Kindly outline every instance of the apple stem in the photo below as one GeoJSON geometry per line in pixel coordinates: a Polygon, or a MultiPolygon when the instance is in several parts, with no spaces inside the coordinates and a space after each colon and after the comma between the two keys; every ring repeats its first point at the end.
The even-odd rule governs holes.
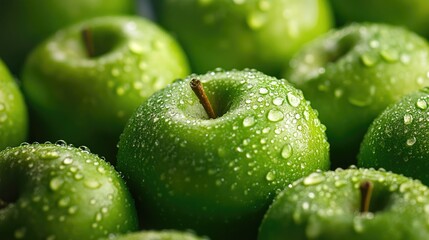
{"type": "Polygon", "coordinates": [[[192,79],[190,83],[190,86],[193,91],[198,98],[200,102],[204,108],[209,117],[209,118],[213,119],[216,118],[216,115],[208,98],[205,92],[202,84],[200,80],[196,79],[192,79]]]}
{"type": "Polygon", "coordinates": [[[81,32],[82,39],[85,45],[86,49],[87,56],[90,58],[94,57],[95,53],[93,41],[92,32],[89,28],[83,28],[81,32]]]}
{"type": "Polygon", "coordinates": [[[364,181],[360,184],[361,200],[360,213],[365,213],[369,212],[369,208],[373,189],[373,183],[370,181],[364,181]]]}

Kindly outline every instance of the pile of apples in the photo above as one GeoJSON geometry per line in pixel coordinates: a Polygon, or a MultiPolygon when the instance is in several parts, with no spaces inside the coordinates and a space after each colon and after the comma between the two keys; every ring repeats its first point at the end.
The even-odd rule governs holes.
{"type": "Polygon", "coordinates": [[[6,0],[0,6],[0,23],[5,31],[0,37],[0,239],[65,240],[86,239],[151,240],[240,239],[429,239],[429,42],[429,4],[424,0],[155,0],[148,1],[122,0],[63,1],[6,0]]]}

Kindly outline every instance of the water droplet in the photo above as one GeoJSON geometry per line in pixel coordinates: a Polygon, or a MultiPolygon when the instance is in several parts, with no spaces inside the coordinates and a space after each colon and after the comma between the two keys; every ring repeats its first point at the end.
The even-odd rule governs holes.
{"type": "Polygon", "coordinates": [[[59,153],[57,151],[47,150],[43,150],[39,152],[39,157],[44,160],[51,160],[55,159],[59,157],[59,153]]]}
{"type": "Polygon", "coordinates": [[[246,127],[250,127],[254,125],[255,124],[255,120],[253,116],[250,116],[246,117],[243,121],[243,126],[246,127]]]}
{"type": "Polygon", "coordinates": [[[260,88],[259,91],[260,94],[263,95],[267,94],[269,92],[268,89],[264,88],[260,88]]]}
{"type": "Polygon", "coordinates": [[[273,99],[273,104],[277,106],[278,106],[282,105],[284,100],[281,98],[277,98],[273,99]]]}
{"type": "Polygon", "coordinates": [[[267,20],[267,17],[265,13],[259,12],[254,12],[247,16],[247,23],[250,28],[256,30],[262,28],[265,24],[267,20]]]}
{"type": "Polygon", "coordinates": [[[424,99],[420,99],[416,102],[416,106],[420,109],[424,110],[427,109],[427,103],[424,99]]]}
{"type": "Polygon", "coordinates": [[[292,93],[290,91],[287,95],[287,99],[290,105],[294,107],[297,107],[300,103],[301,100],[296,96],[292,93]]]}
{"type": "Polygon", "coordinates": [[[343,96],[343,90],[339,88],[337,88],[336,90],[335,88],[334,95],[336,98],[339,98],[343,96]]]}
{"type": "Polygon", "coordinates": [[[291,157],[293,152],[292,146],[289,144],[287,144],[282,148],[281,155],[284,159],[287,159],[291,157]]]}
{"type": "Polygon", "coordinates": [[[0,103],[0,112],[5,110],[6,108],[4,103],[0,103]]]}
{"type": "Polygon", "coordinates": [[[144,48],[138,43],[133,41],[131,42],[130,42],[128,46],[131,52],[136,53],[134,54],[139,54],[143,52],[144,50],[144,48]]]}
{"type": "Polygon", "coordinates": [[[273,122],[277,122],[283,119],[284,117],[283,113],[281,111],[274,109],[273,109],[268,112],[268,117],[267,115],[268,120],[273,122]]]}
{"type": "Polygon", "coordinates": [[[97,180],[91,179],[87,179],[89,180],[84,181],[84,185],[89,188],[94,189],[96,189],[100,187],[101,185],[97,180]]]}
{"type": "Polygon", "coordinates": [[[60,189],[64,182],[64,180],[58,177],[56,177],[52,179],[51,180],[49,184],[49,185],[51,189],[51,190],[56,191],[60,189]]]}
{"type": "Polygon", "coordinates": [[[367,54],[364,54],[360,56],[361,61],[365,66],[370,67],[374,66],[376,64],[377,60],[377,58],[375,56],[367,54]]]}
{"type": "Polygon", "coordinates": [[[413,119],[412,115],[410,114],[405,114],[403,118],[404,120],[404,124],[407,125],[412,123],[413,119]]]}
{"type": "Polygon", "coordinates": [[[70,198],[68,197],[63,197],[65,198],[61,198],[58,202],[58,206],[61,207],[67,207],[70,203],[70,198]]]}
{"type": "Polygon", "coordinates": [[[409,55],[405,54],[403,54],[400,56],[400,60],[403,64],[407,64],[409,63],[411,59],[409,55]]]}
{"type": "Polygon", "coordinates": [[[316,173],[312,173],[308,176],[304,178],[303,183],[303,184],[307,186],[312,185],[318,184],[324,181],[325,179],[325,177],[320,173],[314,172],[316,173]]]}
{"type": "Polygon", "coordinates": [[[233,0],[234,3],[238,5],[245,3],[246,0],[233,0]]]}
{"type": "Polygon", "coordinates": [[[414,136],[412,137],[408,139],[407,138],[406,145],[408,146],[412,146],[416,143],[416,139],[414,136]]]}
{"type": "Polygon", "coordinates": [[[119,96],[123,96],[125,93],[125,88],[121,87],[117,87],[116,90],[116,94],[119,96]]]}
{"type": "Polygon", "coordinates": [[[72,163],[73,163],[73,159],[69,157],[67,157],[63,160],[63,164],[68,165],[72,163]]]}
{"type": "Polygon", "coordinates": [[[396,50],[392,49],[388,49],[386,50],[382,50],[380,53],[381,57],[385,60],[389,62],[394,62],[398,60],[399,58],[399,54],[396,50]]]}
{"type": "Polygon", "coordinates": [[[361,233],[359,232],[363,232],[364,228],[362,221],[363,220],[359,217],[355,217],[353,223],[353,228],[356,232],[361,233]]]}
{"type": "Polygon", "coordinates": [[[267,173],[266,178],[267,181],[271,181],[275,180],[275,172],[273,171],[271,171],[267,173]]]}
{"type": "Polygon", "coordinates": [[[74,176],[75,181],[76,180],[80,180],[83,179],[84,176],[80,173],[76,173],[74,176]]]}
{"type": "Polygon", "coordinates": [[[371,98],[365,96],[365,98],[351,97],[348,98],[349,103],[355,106],[359,107],[363,107],[367,106],[371,104],[372,100],[371,98]]]}
{"type": "Polygon", "coordinates": [[[68,208],[68,213],[71,214],[75,214],[77,212],[78,208],[77,206],[72,206],[68,208]]]}

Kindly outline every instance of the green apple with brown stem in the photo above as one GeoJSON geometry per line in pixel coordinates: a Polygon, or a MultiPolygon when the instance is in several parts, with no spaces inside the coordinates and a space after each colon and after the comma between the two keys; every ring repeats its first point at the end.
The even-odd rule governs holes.
{"type": "Polygon", "coordinates": [[[70,26],[59,31],[33,51],[27,61],[22,75],[23,87],[32,111],[33,130],[30,135],[34,141],[53,141],[61,139],[78,146],[85,145],[89,147],[95,152],[106,157],[109,161],[114,162],[116,154],[116,145],[127,120],[139,105],[154,92],[160,89],[177,78],[185,76],[189,73],[187,60],[181,48],[174,39],[154,23],[140,17],[122,16],[96,18],[70,26]]]}
{"type": "Polygon", "coordinates": [[[176,81],[153,95],[141,105],[130,119],[121,136],[119,144],[117,167],[123,174],[137,203],[137,207],[145,229],[191,229],[198,233],[214,239],[256,239],[256,230],[269,204],[278,191],[293,181],[318,169],[325,170],[329,169],[328,144],[326,140],[325,127],[320,123],[316,113],[304,98],[301,92],[290,85],[287,81],[268,76],[255,70],[233,71],[224,71],[220,70],[201,75],[193,75],[176,81]]]}
{"type": "Polygon", "coordinates": [[[306,239],[319,240],[325,239],[338,240],[348,239],[353,240],[368,239],[391,240],[400,240],[404,239],[417,240],[429,238],[428,212],[429,200],[429,188],[420,182],[395,173],[371,169],[339,169],[323,173],[315,172],[293,183],[280,193],[269,208],[260,227],[258,240],[306,239]]]}

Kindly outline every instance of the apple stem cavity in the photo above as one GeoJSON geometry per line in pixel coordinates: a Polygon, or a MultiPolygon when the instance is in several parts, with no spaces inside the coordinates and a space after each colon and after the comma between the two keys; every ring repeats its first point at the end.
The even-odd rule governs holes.
{"type": "Polygon", "coordinates": [[[82,39],[84,43],[86,50],[87,55],[90,59],[91,58],[95,56],[95,51],[93,42],[92,31],[88,28],[83,28],[81,32],[82,39]]]}
{"type": "Polygon", "coordinates": [[[363,213],[368,213],[369,211],[370,204],[372,192],[373,192],[373,183],[370,181],[363,181],[360,185],[361,201],[360,212],[363,213]]]}
{"type": "Polygon", "coordinates": [[[202,84],[200,80],[196,79],[192,79],[190,83],[190,86],[193,91],[198,98],[200,102],[204,108],[209,118],[214,119],[216,118],[216,115],[208,98],[205,92],[202,84]]]}

